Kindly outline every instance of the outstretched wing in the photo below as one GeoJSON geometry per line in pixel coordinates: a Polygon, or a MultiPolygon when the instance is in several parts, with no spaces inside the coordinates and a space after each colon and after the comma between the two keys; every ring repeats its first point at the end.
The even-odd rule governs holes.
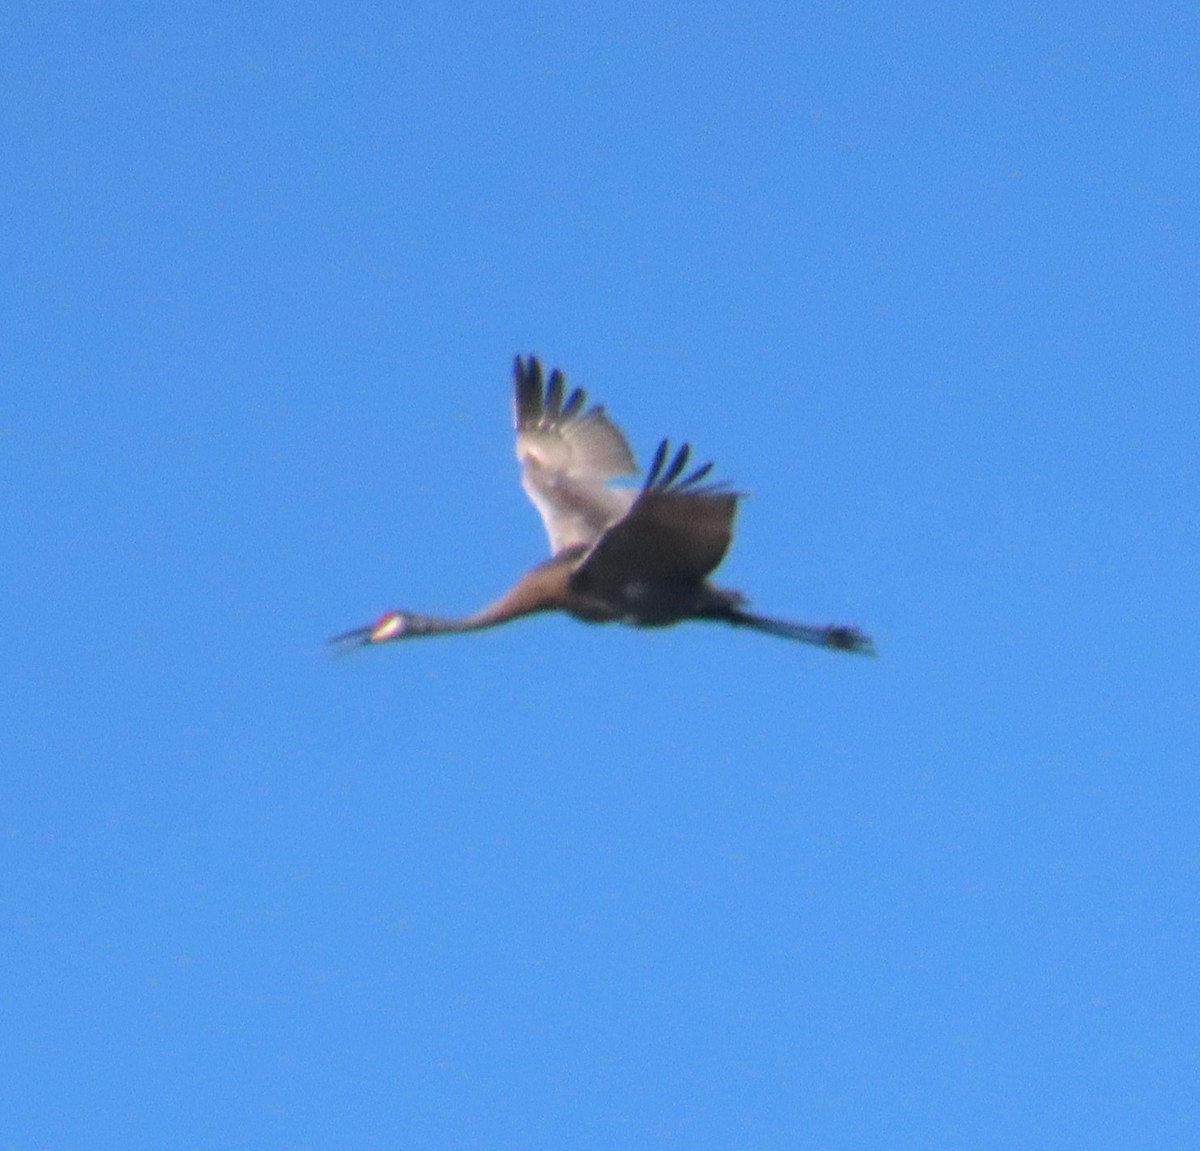
{"type": "Polygon", "coordinates": [[[553,555],[573,546],[593,544],[608,527],[626,514],[637,497],[636,491],[608,488],[608,480],[637,473],[636,463],[623,436],[599,405],[586,409],[586,392],[577,388],[566,394],[565,376],[556,368],[544,384],[541,364],[533,355],[524,361],[518,355],[514,367],[514,402],[516,433],[516,455],[522,466],[522,486],[543,519],[553,555]]]}
{"type": "Polygon", "coordinates": [[[603,597],[619,598],[627,584],[641,582],[699,582],[720,564],[730,544],[739,495],[722,484],[701,484],[713,466],[708,462],[681,479],[691,450],[685,443],[668,464],[668,442],[660,443],[646,483],[625,516],[605,530],[572,575],[572,586],[603,597]]]}

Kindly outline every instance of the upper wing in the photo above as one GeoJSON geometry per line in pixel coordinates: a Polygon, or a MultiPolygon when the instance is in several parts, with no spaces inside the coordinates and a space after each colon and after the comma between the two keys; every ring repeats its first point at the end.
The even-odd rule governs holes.
{"type": "Polygon", "coordinates": [[[713,465],[706,464],[679,480],[689,457],[689,447],[685,443],[667,466],[668,443],[664,440],[657,450],[648,479],[625,516],[605,530],[572,575],[572,586],[605,597],[620,597],[623,587],[632,582],[691,582],[703,580],[721,562],[730,544],[739,495],[721,484],[701,485],[713,465]]]}
{"type": "Polygon", "coordinates": [[[517,459],[522,463],[522,486],[541,515],[554,555],[568,547],[593,544],[605,529],[625,515],[638,494],[631,490],[610,489],[606,484],[613,478],[636,474],[638,469],[624,437],[598,405],[585,410],[586,394],[578,387],[565,396],[565,378],[556,368],[544,385],[541,363],[531,355],[526,362],[518,355],[514,368],[514,399],[517,459]]]}

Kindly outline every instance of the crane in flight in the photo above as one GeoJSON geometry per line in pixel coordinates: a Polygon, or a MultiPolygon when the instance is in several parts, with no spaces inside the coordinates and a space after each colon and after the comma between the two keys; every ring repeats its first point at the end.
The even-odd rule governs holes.
{"type": "Polygon", "coordinates": [[[719,622],[840,651],[874,654],[872,641],[854,626],[811,626],[759,615],[746,609],[746,597],[708,582],[729,547],[740,494],[723,483],[708,482],[711,462],[687,471],[691,448],[685,443],[672,456],[666,439],[659,444],[642,487],[613,487],[611,481],[639,473],[626,439],[601,406],[588,407],[586,393],[577,387],[568,393],[564,374],[556,368],[546,381],[538,359],[517,357],[514,366],[514,406],[517,457],[522,467],[522,486],[540,515],[549,538],[551,557],[522,576],[505,595],[473,614],[451,618],[398,610],[388,611],[371,624],[339,635],[329,642],[342,649],[426,636],[477,631],[540,612],[561,611],[588,623],[618,622],[637,627],[663,627],[690,620],[719,622]]]}

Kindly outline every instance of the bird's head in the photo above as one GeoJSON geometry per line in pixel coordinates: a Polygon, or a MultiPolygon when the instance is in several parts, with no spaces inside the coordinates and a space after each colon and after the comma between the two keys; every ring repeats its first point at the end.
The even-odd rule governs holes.
{"type": "Polygon", "coordinates": [[[332,638],[329,643],[339,650],[344,651],[360,647],[370,646],[403,639],[411,633],[414,616],[409,613],[398,611],[390,611],[383,614],[372,624],[345,632],[332,638]]]}

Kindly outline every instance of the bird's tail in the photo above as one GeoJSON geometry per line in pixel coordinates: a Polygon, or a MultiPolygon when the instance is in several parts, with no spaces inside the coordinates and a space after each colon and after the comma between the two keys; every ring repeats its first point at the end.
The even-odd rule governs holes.
{"type": "Polygon", "coordinates": [[[830,625],[819,627],[761,616],[735,607],[725,618],[734,626],[749,627],[761,632],[830,649],[868,655],[876,655],[874,644],[870,638],[855,627],[830,625]]]}

